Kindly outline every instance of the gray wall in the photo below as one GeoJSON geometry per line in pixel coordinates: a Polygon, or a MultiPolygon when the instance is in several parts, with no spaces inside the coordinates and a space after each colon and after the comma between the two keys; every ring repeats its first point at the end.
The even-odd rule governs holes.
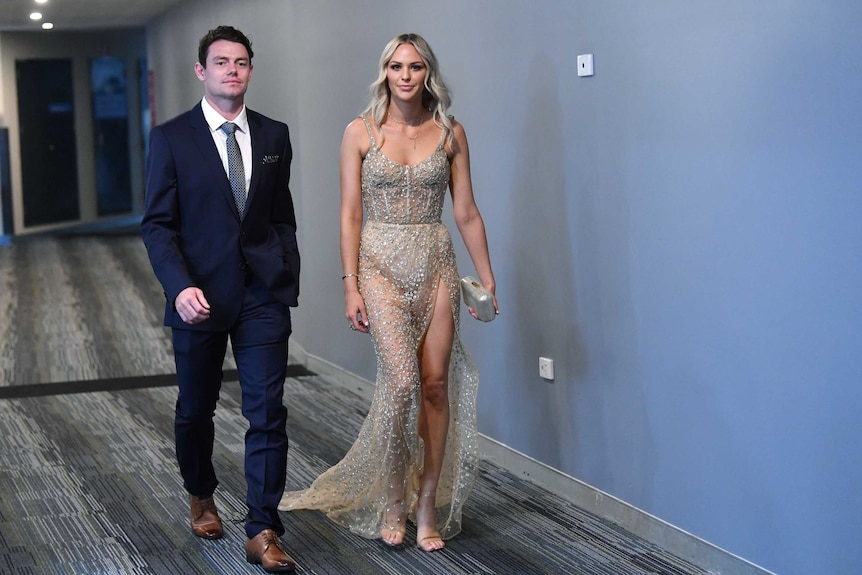
{"type": "MultiPolygon", "coordinates": [[[[97,212],[97,196],[89,61],[104,55],[122,58],[126,66],[129,125],[129,143],[130,173],[133,211],[140,214],[143,208],[143,141],[141,131],[141,103],[138,94],[138,78],[139,60],[145,56],[145,37],[143,29],[124,29],[120,30],[81,32],[5,32],[0,35],[0,125],[8,127],[10,136],[10,169],[15,234],[43,231],[75,224],[88,224],[98,221],[116,220],[118,216],[98,217],[97,212]],[[54,59],[72,59],[80,217],[78,221],[25,228],[23,222],[22,178],[20,155],[16,74],[15,61],[29,59],[54,59]]],[[[14,230],[1,230],[8,234],[14,230]]]]}
{"type": "MultiPolygon", "coordinates": [[[[301,304],[295,314],[295,340],[309,352],[372,380],[375,366],[370,342],[344,327],[338,246],[338,150],[343,128],[363,107],[383,44],[399,32],[419,31],[432,43],[455,96],[454,111],[470,137],[475,191],[488,228],[502,314],[492,325],[464,320],[462,336],[481,368],[479,431],[740,556],[782,574],[855,573],[862,569],[858,540],[862,524],[862,459],[859,447],[862,404],[862,260],[861,189],[862,3],[847,1],[725,2],[569,0],[545,1],[378,1],[372,4],[330,0],[314,2],[193,0],[152,23],[148,35],[160,121],[190,107],[203,93],[192,71],[198,37],[215,24],[233,23],[251,35],[257,50],[249,106],[290,123],[295,150],[293,186],[299,212],[304,265],[301,304]],[[575,58],[582,53],[595,54],[595,77],[577,78],[575,58]],[[557,380],[548,384],[537,377],[539,355],[555,359],[557,380]]],[[[461,273],[473,273],[466,251],[458,241],[461,273]]]]}

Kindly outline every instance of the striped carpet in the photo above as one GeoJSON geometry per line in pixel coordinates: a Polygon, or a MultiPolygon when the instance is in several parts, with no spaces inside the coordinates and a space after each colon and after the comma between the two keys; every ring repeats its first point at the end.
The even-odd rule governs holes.
{"type": "MultiPolygon", "coordinates": [[[[164,296],[151,274],[141,242],[136,236],[28,237],[0,250],[0,574],[212,574],[263,573],[262,569],[246,564],[242,551],[245,485],[242,470],[245,423],[241,415],[234,366],[226,360],[226,379],[216,417],[215,463],[221,483],[215,498],[227,523],[225,539],[206,542],[191,535],[188,527],[186,497],[177,473],[172,438],[174,393],[169,334],[160,324],[164,296]]],[[[283,513],[287,531],[283,539],[303,574],[465,574],[706,575],[703,571],[485,461],[475,490],[465,509],[464,531],[440,552],[429,555],[412,546],[392,550],[378,541],[363,539],[341,529],[316,512],[283,513]]],[[[286,382],[290,439],[287,489],[301,488],[345,453],[359,429],[368,402],[325,377],[295,365],[286,382]]],[[[415,526],[408,527],[408,540],[415,539],[415,526]]]]}

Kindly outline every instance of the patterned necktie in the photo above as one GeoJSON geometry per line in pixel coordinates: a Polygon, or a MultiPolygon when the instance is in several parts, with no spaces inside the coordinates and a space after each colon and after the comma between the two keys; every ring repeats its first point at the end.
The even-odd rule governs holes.
{"type": "Polygon", "coordinates": [[[228,163],[228,177],[238,211],[241,217],[243,216],[246,201],[245,178],[243,161],[239,146],[234,133],[237,128],[236,124],[229,122],[225,122],[219,127],[226,135],[226,143],[228,163]]]}

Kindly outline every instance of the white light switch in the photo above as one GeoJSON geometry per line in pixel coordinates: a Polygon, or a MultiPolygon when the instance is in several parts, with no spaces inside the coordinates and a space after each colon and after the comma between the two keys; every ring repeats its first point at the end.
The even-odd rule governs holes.
{"type": "Polygon", "coordinates": [[[577,55],[578,76],[593,76],[593,54],[585,54],[583,55],[577,55]]]}
{"type": "Polygon", "coordinates": [[[549,358],[541,357],[539,359],[539,374],[541,378],[548,380],[554,380],[554,367],[553,360],[549,358]]]}

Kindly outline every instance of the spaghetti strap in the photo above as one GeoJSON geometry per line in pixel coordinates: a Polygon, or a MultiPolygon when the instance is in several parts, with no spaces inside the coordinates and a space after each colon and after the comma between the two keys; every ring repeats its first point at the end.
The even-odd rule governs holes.
{"type": "Polygon", "coordinates": [[[441,132],[440,138],[438,143],[437,150],[445,149],[444,148],[445,144],[445,140],[448,133],[448,130],[444,127],[441,132]]]}
{"type": "Polygon", "coordinates": [[[365,125],[370,139],[371,147],[376,149],[376,143],[370,123],[364,114],[358,117],[363,120],[365,125]]]}

